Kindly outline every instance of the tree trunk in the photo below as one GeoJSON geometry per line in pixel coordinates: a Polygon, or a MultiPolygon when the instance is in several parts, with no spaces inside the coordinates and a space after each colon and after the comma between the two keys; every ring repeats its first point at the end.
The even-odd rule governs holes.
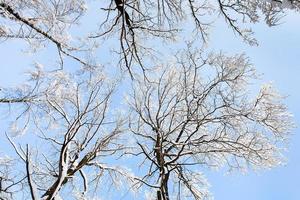
{"type": "Polygon", "coordinates": [[[167,172],[165,171],[165,167],[164,154],[162,146],[162,139],[159,133],[157,131],[157,136],[156,140],[155,149],[156,159],[159,165],[160,174],[159,176],[160,184],[160,188],[157,192],[157,200],[169,200],[168,184],[169,176],[169,172],[167,172]]]}

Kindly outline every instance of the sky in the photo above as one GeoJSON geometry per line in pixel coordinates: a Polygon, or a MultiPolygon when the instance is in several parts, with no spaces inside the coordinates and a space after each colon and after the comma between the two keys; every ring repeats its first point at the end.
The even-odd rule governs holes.
{"type": "MultiPolygon", "coordinates": [[[[270,170],[254,172],[250,171],[246,174],[240,174],[236,172],[228,175],[222,172],[207,172],[206,175],[211,186],[210,190],[216,200],[300,200],[300,193],[299,186],[300,178],[300,122],[300,95],[299,91],[300,83],[300,14],[290,13],[281,20],[282,25],[270,28],[263,24],[258,24],[254,26],[255,36],[259,42],[259,47],[252,47],[246,44],[239,38],[223,23],[217,23],[210,37],[210,48],[217,51],[221,50],[227,53],[239,53],[246,52],[255,66],[258,72],[263,74],[262,79],[263,82],[272,82],[280,92],[282,94],[287,96],[285,101],[290,111],[294,116],[295,123],[298,127],[293,130],[288,151],[285,153],[287,160],[286,164],[270,170]]],[[[23,73],[32,67],[32,55],[19,50],[25,48],[19,43],[15,41],[0,43],[1,64],[0,62],[0,88],[10,86],[16,85],[24,80],[23,73]]],[[[50,60],[53,54],[46,51],[38,55],[50,60]]],[[[0,116],[1,133],[6,125],[0,116]]],[[[4,147],[0,139],[0,149],[4,147]]]]}
{"type": "Polygon", "coordinates": [[[233,36],[232,31],[228,30],[224,24],[219,24],[219,27],[213,33],[211,42],[214,49],[230,53],[239,53],[246,52],[255,66],[258,73],[262,73],[262,81],[267,82],[272,82],[279,92],[288,97],[284,100],[293,116],[297,127],[293,130],[288,151],[285,154],[288,162],[284,165],[267,171],[250,172],[246,174],[241,174],[235,173],[228,175],[216,172],[209,173],[207,177],[211,185],[211,192],[213,193],[215,200],[299,200],[300,196],[299,184],[300,180],[300,131],[299,127],[300,123],[300,107],[299,103],[300,97],[299,89],[300,85],[300,29],[299,23],[300,19],[300,15],[291,13],[282,19],[282,25],[270,28],[263,24],[256,25],[254,29],[255,35],[259,42],[259,47],[251,47],[245,44],[239,39],[233,36]]]}

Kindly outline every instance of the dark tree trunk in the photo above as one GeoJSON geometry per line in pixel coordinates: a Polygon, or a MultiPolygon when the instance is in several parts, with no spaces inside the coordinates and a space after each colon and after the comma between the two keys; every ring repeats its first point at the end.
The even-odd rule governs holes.
{"type": "Polygon", "coordinates": [[[162,145],[162,139],[159,133],[157,131],[157,135],[155,147],[155,154],[157,162],[159,165],[159,169],[160,173],[159,177],[160,183],[160,187],[158,191],[157,192],[157,200],[169,200],[168,184],[169,178],[169,172],[165,170],[167,169],[165,168],[164,151],[162,145]]]}

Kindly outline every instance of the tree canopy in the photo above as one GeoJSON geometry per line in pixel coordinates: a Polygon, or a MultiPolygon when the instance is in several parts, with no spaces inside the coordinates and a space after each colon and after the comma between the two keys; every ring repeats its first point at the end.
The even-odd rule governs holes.
{"type": "Polygon", "coordinates": [[[300,0],[218,0],[214,1],[198,0],[123,0],[101,1],[73,0],[0,0],[0,39],[7,43],[16,40],[26,43],[33,52],[38,52],[47,47],[54,46],[57,53],[50,63],[36,63],[32,70],[27,73],[27,81],[15,88],[0,88],[1,112],[8,116],[4,121],[12,125],[1,137],[11,146],[10,150],[0,150],[0,199],[43,199],[47,200],[66,199],[122,199],[124,197],[114,191],[133,192],[137,199],[155,199],[159,200],[180,199],[209,199],[213,196],[209,192],[207,180],[201,170],[205,168],[211,169],[242,170],[250,168],[258,169],[271,168],[281,164],[283,159],[282,152],[293,126],[293,120],[284,103],[284,98],[269,84],[262,85],[256,93],[249,85],[258,78],[255,69],[245,54],[230,55],[207,51],[211,39],[210,32],[217,20],[223,20],[236,35],[249,45],[258,45],[251,27],[262,20],[269,26],[276,26],[282,17],[291,10],[299,12],[300,0]],[[185,47],[169,52],[166,47],[178,43],[185,43],[185,47]]]}

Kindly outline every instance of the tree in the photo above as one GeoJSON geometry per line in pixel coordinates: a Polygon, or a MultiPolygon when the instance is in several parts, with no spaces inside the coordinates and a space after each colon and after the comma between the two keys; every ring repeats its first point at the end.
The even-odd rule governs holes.
{"type": "MultiPolygon", "coordinates": [[[[26,170],[24,173],[12,180],[3,175],[1,178],[2,188],[6,188],[10,187],[10,190],[6,189],[2,189],[3,194],[10,194],[10,198],[14,199],[18,192],[9,192],[25,182],[26,188],[31,197],[25,196],[25,198],[40,199],[57,199],[58,194],[62,188],[73,187],[73,192],[78,191],[79,196],[86,196],[89,188],[97,189],[97,183],[103,176],[109,176],[113,182],[121,178],[130,182],[135,182],[135,177],[127,173],[125,169],[111,167],[105,163],[105,157],[113,155],[122,150],[124,145],[120,142],[120,136],[124,131],[124,119],[111,118],[108,108],[115,85],[115,83],[109,83],[102,74],[102,70],[98,68],[89,68],[79,71],[77,75],[67,74],[61,71],[49,73],[44,72],[40,67],[31,73],[30,80],[32,87],[26,86],[11,93],[11,91],[3,91],[5,97],[1,101],[2,103],[21,104],[21,107],[16,108],[12,104],[14,110],[18,110],[22,109],[21,114],[17,114],[16,120],[11,126],[11,132],[18,135],[22,134],[26,131],[30,131],[33,138],[39,138],[43,147],[31,146],[27,143],[25,148],[21,145],[17,146],[8,135],[7,137],[19,158],[14,165],[24,165],[26,170]],[[89,171],[88,175],[83,171],[89,171]]],[[[5,162],[3,167],[10,164],[5,162]]]]}
{"type": "Polygon", "coordinates": [[[229,27],[245,41],[253,45],[257,44],[249,24],[257,23],[263,16],[265,22],[270,26],[276,25],[281,16],[286,13],[287,9],[298,11],[300,7],[299,1],[295,0],[268,0],[252,1],[248,0],[236,1],[223,0],[209,1],[183,1],[173,0],[151,1],[125,1],[119,0],[101,1],[88,10],[88,1],[80,0],[63,0],[59,1],[53,0],[31,0],[27,1],[17,0],[11,1],[1,0],[0,7],[1,18],[0,25],[0,37],[5,40],[10,39],[22,39],[28,42],[35,49],[48,41],[56,46],[58,51],[61,67],[63,67],[64,56],[75,60],[82,64],[91,64],[81,57],[80,52],[84,52],[88,54],[96,48],[95,42],[99,40],[104,43],[119,41],[119,49],[113,48],[120,56],[116,61],[122,69],[126,68],[133,78],[137,68],[141,69],[145,74],[148,68],[152,68],[151,64],[146,64],[149,59],[153,60],[153,55],[156,59],[155,52],[160,51],[153,43],[153,41],[161,42],[166,41],[173,43],[176,38],[191,34],[194,35],[193,40],[197,40],[199,33],[203,42],[208,40],[209,30],[216,18],[222,17],[227,23],[229,27]],[[82,33],[82,26],[76,26],[84,16],[93,11],[92,9],[96,9],[99,14],[95,19],[100,19],[89,23],[93,23],[98,30],[93,29],[85,34],[74,35],[71,30],[77,27],[82,33]],[[191,29],[186,28],[192,24],[193,25],[191,29]],[[76,41],[74,37],[80,37],[76,41]]]}
{"type": "Polygon", "coordinates": [[[198,171],[199,167],[220,168],[227,166],[230,170],[234,169],[243,170],[248,167],[261,168],[268,168],[280,164],[282,158],[278,144],[284,142],[291,127],[291,117],[286,108],[281,102],[281,98],[270,85],[264,85],[255,97],[247,96],[247,86],[250,80],[256,77],[253,67],[249,63],[248,59],[243,55],[228,57],[222,54],[212,54],[205,58],[199,53],[192,51],[185,51],[172,66],[163,66],[157,76],[154,76],[151,82],[145,81],[138,82],[134,87],[130,104],[135,114],[134,119],[138,120],[131,125],[132,131],[136,136],[137,150],[136,155],[142,155],[144,164],[147,169],[143,178],[147,185],[157,190],[157,199],[175,199],[185,197],[193,197],[193,199],[205,199],[208,195],[202,174],[198,171]],[[173,187],[171,194],[169,187],[173,187]]]}
{"type": "Polygon", "coordinates": [[[180,198],[205,199],[210,197],[204,176],[199,172],[202,167],[212,167],[233,169],[260,168],[268,168],[278,165],[282,159],[281,149],[293,124],[280,95],[269,85],[263,86],[256,96],[250,96],[245,92],[250,81],[256,78],[254,69],[245,55],[226,56],[227,55],[206,52],[204,44],[208,45],[209,31],[217,17],[223,18],[230,28],[246,42],[252,45],[257,44],[250,26],[263,18],[268,26],[276,25],[281,16],[289,10],[299,11],[300,2],[296,0],[240,1],[219,0],[215,1],[181,1],[173,0],[151,1],[136,1],[116,0],[93,2],[82,0],[0,0],[0,37],[3,41],[20,40],[29,44],[34,52],[45,46],[52,45],[57,51],[58,66],[46,70],[36,63],[36,69],[30,72],[28,82],[17,88],[1,88],[0,93],[1,108],[9,108],[10,117],[6,120],[14,119],[6,138],[15,152],[14,156],[0,156],[0,199],[28,198],[33,199],[68,199],[70,191],[78,199],[90,199],[99,195],[99,191],[105,190],[105,184],[112,183],[111,189],[105,192],[104,198],[108,198],[119,186],[119,181],[126,182],[125,190],[131,189],[141,193],[148,189],[156,191],[148,198],[162,200],[180,198]],[[186,36],[195,42],[175,55],[175,62],[165,62],[164,58],[171,54],[160,43],[172,44],[186,36]],[[124,90],[132,95],[125,106],[115,101],[121,97],[120,90],[124,90]],[[99,51],[109,52],[108,46],[114,46],[110,65],[105,63],[105,58],[99,51]],[[142,168],[142,174],[130,172],[129,160],[142,168]],[[94,10],[98,12],[92,16],[93,21],[88,21],[84,18],[94,10]],[[85,30],[85,24],[92,24],[92,29],[85,30]],[[133,155],[133,159],[128,159],[126,155],[133,155]],[[175,194],[171,194],[170,188],[174,188],[175,194]],[[128,87],[128,81],[132,84],[132,88],[128,87]],[[130,143],[129,138],[135,138],[130,143]],[[125,158],[125,163],[119,160],[125,158]],[[123,109],[127,112],[118,112],[123,109]]]}

